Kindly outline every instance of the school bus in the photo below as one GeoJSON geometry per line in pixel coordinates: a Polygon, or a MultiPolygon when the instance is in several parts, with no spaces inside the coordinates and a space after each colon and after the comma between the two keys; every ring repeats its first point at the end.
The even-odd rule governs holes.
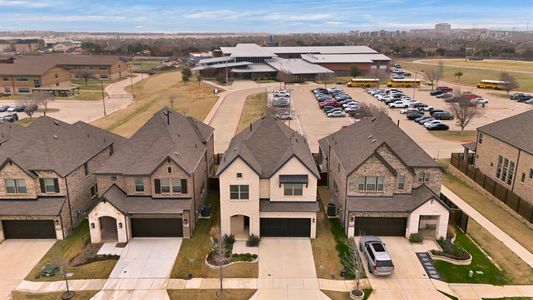
{"type": "Polygon", "coordinates": [[[404,87],[408,88],[413,87],[420,87],[421,81],[420,79],[391,79],[387,84],[388,87],[404,87]]]}
{"type": "Polygon", "coordinates": [[[490,89],[494,89],[498,90],[503,89],[503,86],[508,83],[504,81],[492,80],[481,80],[477,85],[478,88],[490,89]]]}
{"type": "Polygon", "coordinates": [[[354,78],[349,81],[348,80],[347,86],[350,87],[378,87],[380,83],[380,80],[378,79],[372,79],[354,78]]]}

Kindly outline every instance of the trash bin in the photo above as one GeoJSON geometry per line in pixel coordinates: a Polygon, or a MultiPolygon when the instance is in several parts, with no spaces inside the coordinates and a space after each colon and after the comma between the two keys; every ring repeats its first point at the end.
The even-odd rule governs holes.
{"type": "Polygon", "coordinates": [[[201,211],[201,216],[204,217],[210,217],[211,211],[211,204],[207,203],[206,203],[202,206],[201,211]]]}
{"type": "Polygon", "coordinates": [[[334,203],[328,203],[327,208],[327,215],[330,217],[332,217],[336,216],[336,204],[334,203]]]}

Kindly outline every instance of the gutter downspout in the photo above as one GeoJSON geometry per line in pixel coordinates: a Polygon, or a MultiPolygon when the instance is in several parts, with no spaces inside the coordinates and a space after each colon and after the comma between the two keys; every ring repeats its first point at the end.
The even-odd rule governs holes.
{"type": "Polygon", "coordinates": [[[69,215],[71,223],[71,229],[73,229],[74,225],[72,213],[72,209],[70,199],[70,195],[68,185],[69,187],[68,183],[67,176],[65,176],[65,184],[66,190],[67,200],[69,211],[69,215]]]}

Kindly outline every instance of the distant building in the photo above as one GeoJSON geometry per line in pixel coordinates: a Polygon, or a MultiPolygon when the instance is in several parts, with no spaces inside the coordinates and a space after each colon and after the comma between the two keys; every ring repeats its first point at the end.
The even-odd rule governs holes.
{"type": "Polygon", "coordinates": [[[206,59],[214,57],[213,56],[211,52],[190,52],[189,55],[189,62],[194,65],[196,65],[201,60],[206,59]]]}
{"type": "Polygon", "coordinates": [[[446,32],[451,31],[451,24],[447,23],[440,23],[435,25],[435,30],[438,31],[446,32]]]}
{"type": "Polygon", "coordinates": [[[12,50],[10,42],[9,42],[5,40],[0,40],[0,52],[5,52],[10,51],[12,50]]]}
{"type": "Polygon", "coordinates": [[[61,42],[54,45],[52,48],[54,52],[59,52],[64,53],[69,52],[74,49],[76,48],[76,44],[73,44],[75,43],[68,41],[64,41],[66,42],[61,42]]]}
{"type": "Polygon", "coordinates": [[[12,45],[12,49],[16,51],[14,52],[21,53],[25,53],[36,52],[44,49],[44,41],[39,39],[29,39],[25,40],[18,40],[12,45]]]}

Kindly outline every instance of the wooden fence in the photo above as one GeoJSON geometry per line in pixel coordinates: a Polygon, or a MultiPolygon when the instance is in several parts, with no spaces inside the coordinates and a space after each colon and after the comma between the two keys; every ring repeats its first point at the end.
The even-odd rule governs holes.
{"type": "Polygon", "coordinates": [[[450,163],[459,170],[470,178],[500,201],[507,205],[509,207],[530,223],[533,223],[533,205],[518,196],[513,192],[483,173],[472,164],[473,158],[473,154],[471,154],[464,160],[464,153],[452,153],[450,163]]]}

